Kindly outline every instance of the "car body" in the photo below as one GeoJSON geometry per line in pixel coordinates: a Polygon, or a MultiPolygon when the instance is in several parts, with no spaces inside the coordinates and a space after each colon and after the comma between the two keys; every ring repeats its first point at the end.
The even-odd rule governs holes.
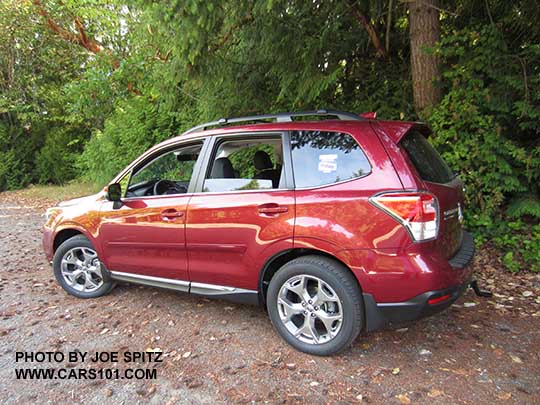
{"type": "MultiPolygon", "coordinates": [[[[63,243],[78,235],[84,235],[99,258],[104,279],[138,283],[267,306],[267,292],[274,276],[285,264],[305,256],[323,257],[346,269],[356,280],[362,307],[362,328],[371,332],[389,323],[411,320],[440,311],[456,300],[471,279],[470,261],[475,253],[472,237],[462,229],[463,185],[457,176],[448,176],[447,168],[424,140],[431,131],[422,123],[355,118],[336,114],[340,119],[305,121],[281,120],[236,126],[202,127],[154,146],[129,165],[111,181],[111,185],[122,185],[122,196],[111,202],[106,189],[94,195],[65,202],[49,210],[43,234],[43,247],[50,261],[63,243]],[[154,177],[153,165],[176,174],[175,161],[188,168],[189,176],[176,182],[154,177]],[[255,151],[253,169],[241,159],[255,151]],[[407,209],[420,210],[418,215],[406,213],[407,209]],[[428,181],[439,175],[445,182],[428,181]],[[167,158],[173,163],[157,163],[167,158]]],[[[318,111],[310,114],[327,116],[335,113],[318,111]]]]}

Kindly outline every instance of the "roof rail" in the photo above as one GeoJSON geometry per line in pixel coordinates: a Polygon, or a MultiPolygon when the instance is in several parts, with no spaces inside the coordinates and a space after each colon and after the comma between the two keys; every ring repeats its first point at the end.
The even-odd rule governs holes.
{"type": "Polygon", "coordinates": [[[194,127],[183,133],[187,134],[205,130],[211,127],[243,122],[256,121],[274,120],[277,122],[288,122],[293,121],[293,117],[318,116],[334,116],[341,120],[365,120],[365,118],[353,113],[333,110],[322,109],[314,111],[289,112],[251,116],[232,118],[222,118],[219,120],[205,123],[194,127]]]}

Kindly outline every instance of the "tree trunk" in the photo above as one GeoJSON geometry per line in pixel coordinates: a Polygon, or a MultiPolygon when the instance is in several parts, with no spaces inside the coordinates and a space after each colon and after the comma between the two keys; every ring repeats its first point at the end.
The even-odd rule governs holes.
{"type": "Polygon", "coordinates": [[[440,90],[437,83],[440,78],[439,58],[429,52],[426,48],[432,48],[440,38],[439,10],[437,7],[437,0],[409,0],[409,14],[411,57],[411,62],[413,86],[413,91],[415,110],[420,117],[424,116],[427,109],[437,104],[440,100],[440,90]]]}

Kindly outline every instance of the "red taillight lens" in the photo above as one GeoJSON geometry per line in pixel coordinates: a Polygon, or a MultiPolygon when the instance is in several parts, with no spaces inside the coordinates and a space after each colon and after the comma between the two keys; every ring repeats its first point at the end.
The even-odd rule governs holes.
{"type": "Polygon", "coordinates": [[[432,194],[426,193],[399,193],[386,193],[372,197],[370,201],[376,206],[392,216],[408,229],[414,241],[421,241],[437,237],[438,225],[438,207],[436,198],[432,194]]]}

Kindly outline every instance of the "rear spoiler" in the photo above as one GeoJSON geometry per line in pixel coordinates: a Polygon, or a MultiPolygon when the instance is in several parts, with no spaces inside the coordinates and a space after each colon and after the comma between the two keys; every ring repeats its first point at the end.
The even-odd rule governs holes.
{"type": "Polygon", "coordinates": [[[379,129],[383,131],[387,136],[391,138],[394,143],[399,143],[402,138],[409,132],[413,129],[418,131],[426,137],[430,136],[432,132],[428,125],[422,122],[414,122],[386,121],[377,121],[379,129]]]}

